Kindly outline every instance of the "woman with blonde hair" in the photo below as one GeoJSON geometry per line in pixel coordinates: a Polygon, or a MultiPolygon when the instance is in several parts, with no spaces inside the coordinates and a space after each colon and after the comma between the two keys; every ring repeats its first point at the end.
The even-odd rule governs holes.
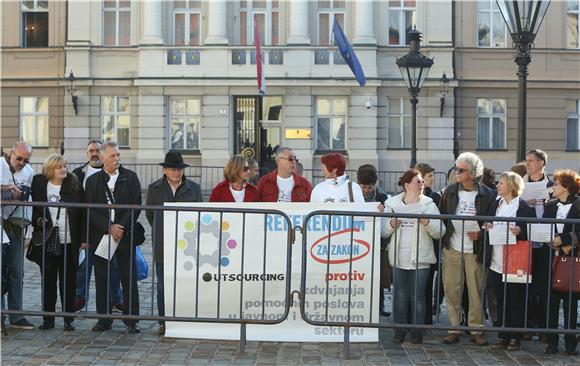
{"type": "Polygon", "coordinates": [[[247,159],[241,155],[235,155],[229,159],[224,169],[224,180],[217,184],[212,191],[209,200],[211,202],[251,202],[255,201],[257,193],[256,187],[247,182],[249,177],[249,165],[247,159]]]}
{"type": "MultiPolygon", "coordinates": [[[[37,231],[52,226],[58,226],[59,244],[61,248],[60,255],[45,253],[41,263],[42,281],[43,312],[54,312],[57,298],[57,280],[60,294],[62,308],[64,312],[75,312],[73,307],[75,296],[77,259],[82,236],[83,220],[83,208],[64,208],[35,206],[33,210],[32,221],[37,231]]],[[[82,188],[75,175],[67,170],[66,161],[60,154],[54,153],[47,157],[43,164],[42,173],[34,176],[31,188],[32,200],[39,202],[58,203],[62,202],[71,203],[79,203],[84,202],[82,188]]],[[[44,331],[55,327],[55,319],[51,316],[45,316],[39,329],[44,331]]],[[[64,330],[69,331],[75,330],[72,317],[64,317],[64,330]]]]}

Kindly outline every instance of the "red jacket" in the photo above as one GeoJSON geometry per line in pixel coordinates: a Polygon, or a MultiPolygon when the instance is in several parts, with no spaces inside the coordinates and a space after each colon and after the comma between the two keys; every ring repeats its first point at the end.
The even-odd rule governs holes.
{"type": "MultiPolygon", "coordinates": [[[[256,202],[278,202],[279,191],[277,183],[277,170],[274,170],[261,178],[258,185],[257,192],[256,202]]],[[[292,202],[309,202],[312,189],[311,183],[306,179],[295,174],[293,174],[294,182],[291,198],[292,202]]]]}
{"type": "MultiPolygon", "coordinates": [[[[234,198],[230,190],[230,181],[226,179],[221,182],[217,184],[212,191],[208,202],[235,202],[234,198]]],[[[250,184],[246,184],[245,189],[244,202],[254,202],[256,198],[256,187],[250,184]]]]}

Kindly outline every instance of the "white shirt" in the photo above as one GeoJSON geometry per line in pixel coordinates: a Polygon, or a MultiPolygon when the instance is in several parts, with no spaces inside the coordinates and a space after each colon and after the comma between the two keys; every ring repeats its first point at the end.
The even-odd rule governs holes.
{"type": "MultiPolygon", "coordinates": [[[[109,176],[109,180],[107,184],[111,192],[111,195],[115,195],[114,194],[115,185],[119,175],[119,173],[118,169],[113,173],[111,174],[107,172],[109,176]]],[[[111,210],[111,222],[114,222],[115,218],[115,210],[111,210]]],[[[107,195],[107,200],[109,204],[113,204],[115,203],[111,201],[108,194],[107,195]]]]}
{"type": "Polygon", "coordinates": [[[244,202],[245,192],[245,185],[244,188],[242,190],[238,191],[233,189],[230,184],[229,190],[230,188],[230,192],[231,192],[235,202],[244,202]]]}
{"type": "Polygon", "coordinates": [[[88,165],[87,168],[83,182],[83,188],[86,188],[86,182],[89,177],[98,172],[103,169],[101,168],[93,168],[92,166],[88,165]]]}
{"type": "Polygon", "coordinates": [[[278,202],[291,202],[292,196],[292,192],[294,185],[294,179],[292,174],[290,177],[286,178],[281,177],[277,174],[277,184],[279,192],[278,198],[278,202]]]}
{"type": "MultiPolygon", "coordinates": [[[[61,244],[67,244],[71,242],[70,233],[70,228],[68,220],[66,208],[60,208],[60,214],[57,221],[57,216],[59,208],[55,207],[49,207],[49,210],[53,226],[59,226],[59,239],[61,244]]],[[[58,203],[61,199],[60,195],[61,185],[55,185],[48,181],[47,188],[47,202],[52,203],[58,203]]]]}
{"type": "MultiPolygon", "coordinates": [[[[519,206],[519,198],[514,198],[509,203],[503,198],[501,198],[495,216],[500,217],[516,217],[519,206]]],[[[503,272],[503,256],[506,250],[507,246],[505,245],[493,245],[492,255],[490,269],[497,273],[502,274],[503,272]]]]}
{"type": "MultiPolygon", "coordinates": [[[[558,207],[556,217],[558,219],[566,219],[572,206],[572,203],[564,204],[560,202],[559,201],[557,205],[558,207]]],[[[563,230],[565,225],[564,223],[558,223],[556,225],[558,233],[562,233],[563,230]]]]}
{"type": "MultiPolygon", "coordinates": [[[[462,240],[463,242],[463,253],[473,253],[473,242],[467,238],[467,232],[463,232],[463,221],[459,220],[453,220],[454,232],[450,239],[451,247],[455,250],[461,252],[462,250],[462,240]],[[464,236],[465,236],[465,240],[463,241],[464,236]]],[[[476,216],[475,199],[477,194],[477,190],[469,191],[460,190],[458,193],[459,201],[455,214],[463,216],[476,216]]]]}
{"type": "MultiPolygon", "coordinates": [[[[12,173],[6,158],[0,158],[1,165],[0,174],[0,184],[5,185],[14,184],[18,186],[27,185],[25,186],[31,187],[34,171],[29,165],[25,165],[22,170],[12,173]]],[[[8,219],[11,216],[15,218],[19,218],[23,217],[30,222],[32,218],[32,207],[19,206],[15,208],[15,206],[3,206],[3,210],[2,214],[4,219],[8,219]]],[[[31,196],[28,200],[31,201],[31,196]]]]}

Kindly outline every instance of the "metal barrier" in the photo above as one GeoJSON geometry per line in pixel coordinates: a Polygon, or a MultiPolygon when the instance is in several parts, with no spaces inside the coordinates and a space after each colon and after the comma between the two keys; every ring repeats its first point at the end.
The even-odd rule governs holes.
{"type": "MultiPolygon", "coordinates": [[[[503,286],[503,299],[501,319],[492,326],[485,326],[484,303],[481,307],[482,327],[442,325],[439,318],[439,309],[436,314],[436,323],[432,325],[417,322],[411,323],[380,322],[373,306],[373,300],[378,297],[372,293],[375,281],[374,268],[371,266],[371,289],[369,298],[364,299],[370,303],[368,317],[354,317],[350,314],[355,310],[351,301],[353,293],[353,279],[356,275],[353,271],[353,247],[357,241],[354,235],[355,230],[350,231],[348,266],[348,273],[343,280],[348,281],[347,306],[338,317],[335,309],[333,318],[329,318],[329,278],[333,278],[331,271],[331,241],[330,228],[327,238],[327,261],[325,281],[326,305],[322,319],[317,313],[313,318],[307,305],[311,302],[307,294],[313,293],[307,289],[310,275],[308,249],[311,245],[308,236],[308,226],[318,217],[328,217],[329,222],[334,217],[348,217],[353,224],[356,218],[366,217],[372,219],[373,230],[388,223],[380,221],[393,219],[416,220],[415,228],[418,236],[420,228],[419,219],[438,220],[441,229],[445,220],[477,220],[480,227],[482,222],[506,222],[506,243],[508,238],[508,223],[524,224],[529,229],[531,223],[563,224],[580,225],[580,220],[559,219],[515,218],[484,216],[437,215],[355,212],[322,210],[309,213],[303,220],[302,269],[300,308],[302,318],[310,325],[342,327],[344,336],[344,353],[348,359],[351,328],[391,328],[409,330],[431,329],[480,332],[509,332],[528,333],[532,332],[553,333],[580,334],[580,329],[575,329],[575,323],[567,329],[539,328],[528,327],[528,310],[527,302],[531,282],[529,273],[525,275],[525,294],[524,327],[514,327],[506,326],[506,300],[507,286],[503,286]]],[[[483,265],[489,259],[488,247],[490,246],[488,235],[484,235],[484,246],[482,266],[484,272],[481,287],[481,299],[484,299],[489,268],[483,265]]],[[[546,325],[550,320],[551,278],[551,270],[548,274],[548,302],[546,312],[546,325]]],[[[462,234],[461,269],[461,283],[465,283],[463,246],[465,242],[465,230],[462,234]]],[[[419,252],[417,251],[415,274],[415,295],[424,289],[417,286],[419,252]]],[[[437,263],[437,272],[442,273],[442,253],[441,241],[437,240],[441,256],[437,263]]],[[[568,324],[572,324],[571,300],[568,309],[564,309],[568,324]]],[[[395,230],[394,239],[395,264],[397,262],[397,230],[395,230]]],[[[437,302],[440,295],[439,291],[441,275],[435,285],[437,302]]],[[[415,321],[417,313],[417,304],[415,302],[412,312],[415,321]]],[[[526,240],[530,255],[532,250],[532,241],[526,240]]],[[[397,290],[397,280],[396,275],[393,279],[393,289],[397,290]]],[[[569,299],[575,298],[572,292],[572,283],[570,283],[569,299]]],[[[528,258],[527,268],[531,268],[531,254],[528,258]]],[[[547,261],[552,264],[552,250],[547,261]]],[[[397,316],[394,305],[392,319],[397,316]]],[[[505,248],[506,262],[508,257],[507,245],[505,248]]],[[[573,275],[572,261],[568,261],[573,275]]],[[[376,243],[372,242],[374,256],[376,243]]],[[[466,226],[462,225],[464,231],[466,226]]]]}

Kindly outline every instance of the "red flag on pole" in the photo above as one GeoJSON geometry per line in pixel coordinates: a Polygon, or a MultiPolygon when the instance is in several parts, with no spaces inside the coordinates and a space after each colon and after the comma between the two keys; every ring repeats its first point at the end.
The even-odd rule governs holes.
{"type": "Polygon", "coordinates": [[[254,29],[255,51],[256,55],[257,77],[257,82],[260,95],[264,95],[266,91],[265,78],[263,71],[263,62],[261,50],[261,45],[260,30],[255,19],[254,21],[254,29]]]}

